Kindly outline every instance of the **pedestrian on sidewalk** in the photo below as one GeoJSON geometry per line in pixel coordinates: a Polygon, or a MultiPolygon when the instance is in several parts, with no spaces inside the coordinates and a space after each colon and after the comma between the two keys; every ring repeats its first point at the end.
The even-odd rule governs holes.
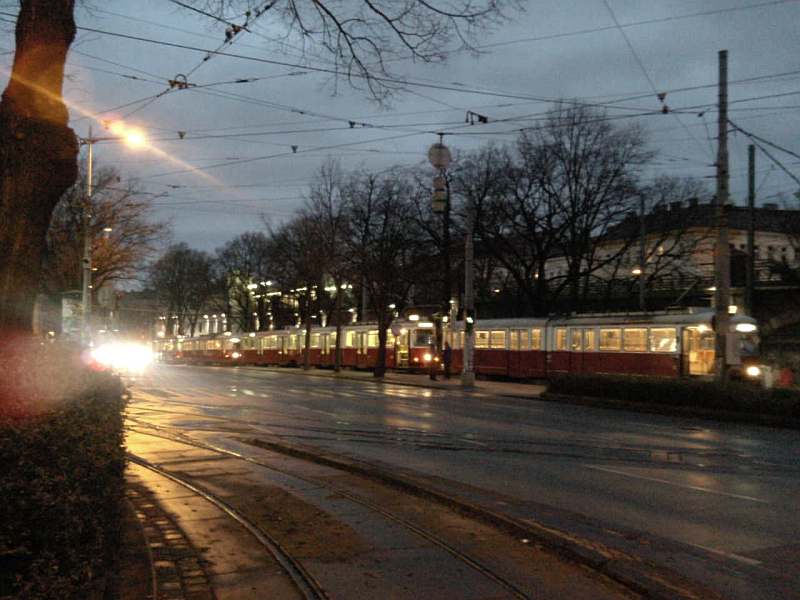
{"type": "Polygon", "coordinates": [[[437,360],[438,356],[435,343],[431,343],[429,350],[430,355],[429,368],[429,374],[430,380],[435,381],[437,380],[437,374],[436,372],[438,364],[437,360]]]}
{"type": "Polygon", "coordinates": [[[450,379],[450,372],[452,357],[452,350],[449,342],[445,342],[443,354],[444,375],[445,379],[450,379]]]}

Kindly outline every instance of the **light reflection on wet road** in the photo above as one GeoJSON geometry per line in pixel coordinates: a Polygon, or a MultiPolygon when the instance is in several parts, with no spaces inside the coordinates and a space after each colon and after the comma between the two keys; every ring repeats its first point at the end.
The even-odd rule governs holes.
{"type": "Polygon", "coordinates": [[[186,413],[185,418],[170,421],[185,428],[208,427],[211,416],[235,430],[268,432],[294,442],[314,445],[332,452],[382,462],[479,487],[515,501],[543,504],[595,519],[614,527],[635,529],[757,564],[775,548],[792,547],[800,536],[796,508],[800,499],[800,438],[799,432],[708,422],[506,398],[493,398],[450,390],[431,390],[394,385],[351,381],[247,369],[177,367],[160,366],[136,386],[158,402],[135,402],[132,408],[186,413]]]}

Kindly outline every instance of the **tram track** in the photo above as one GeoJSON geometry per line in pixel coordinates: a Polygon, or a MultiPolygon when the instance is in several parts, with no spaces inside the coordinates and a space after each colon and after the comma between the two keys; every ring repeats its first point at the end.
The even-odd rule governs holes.
{"type": "MultiPolygon", "coordinates": [[[[300,475],[288,469],[283,469],[237,452],[187,438],[184,434],[164,431],[164,427],[154,426],[160,429],[158,433],[131,427],[125,428],[152,437],[157,437],[241,460],[295,479],[323,487],[355,504],[359,505],[402,527],[446,552],[475,571],[499,585],[516,598],[523,600],[529,600],[533,597],[483,563],[460,550],[440,537],[404,518],[358,495],[324,480],[300,475]]],[[[314,585],[315,581],[275,540],[271,540],[262,530],[255,526],[228,504],[209,492],[179,476],[134,455],[130,455],[132,461],[167,477],[200,495],[217,506],[240,523],[273,553],[298,586],[311,578],[310,592],[323,595],[305,595],[309,600],[313,598],[329,598],[319,584],[314,585]],[[284,567],[283,560],[289,563],[284,567]]]]}
{"type": "MultiPolygon", "coordinates": [[[[642,562],[638,559],[585,540],[529,522],[522,522],[471,503],[434,488],[428,488],[418,480],[394,473],[388,473],[369,463],[361,463],[318,455],[314,451],[282,442],[240,439],[239,441],[270,451],[363,477],[449,509],[462,516],[500,532],[516,543],[533,544],[555,557],[588,568],[610,584],[633,596],[660,599],[684,599],[717,598],[715,594],[703,586],[698,586],[673,573],[642,562]]],[[[402,526],[446,551],[478,572],[500,584],[518,598],[531,597],[491,569],[414,524],[362,498],[323,479],[305,477],[287,469],[283,469],[229,449],[199,441],[174,428],[169,428],[133,418],[140,421],[136,431],[242,460],[294,478],[325,487],[334,493],[363,506],[402,526]],[[140,427],[146,427],[149,431],[141,431],[140,427]]]]}
{"type": "MultiPolygon", "coordinates": [[[[642,448],[628,444],[606,444],[599,440],[585,439],[564,440],[530,439],[522,438],[497,440],[489,437],[457,436],[415,430],[403,427],[381,430],[346,427],[322,427],[310,424],[300,426],[277,423],[262,424],[256,421],[233,417],[153,407],[140,407],[140,410],[172,416],[223,422],[228,425],[237,424],[245,426],[255,434],[260,433],[309,442],[325,440],[330,436],[339,439],[347,438],[351,443],[380,445],[384,444],[403,445],[415,448],[457,452],[475,452],[577,459],[599,461],[622,461],[635,465],[648,465],[657,464],[662,468],[674,470],[698,470],[704,473],[730,473],[745,472],[766,475],[777,468],[784,470],[793,466],[753,462],[748,455],[712,450],[675,448],[670,446],[642,448]]],[[[260,412],[267,416],[275,416],[314,423],[317,419],[276,411],[265,411],[259,406],[243,406],[260,412]]],[[[162,400],[161,404],[203,408],[195,403],[176,400],[162,400]]]]}
{"type": "Polygon", "coordinates": [[[307,570],[291,554],[286,551],[276,539],[265,532],[254,524],[241,513],[218,496],[189,481],[188,478],[179,476],[135,454],[127,453],[128,460],[136,464],[150,470],[180,485],[214,505],[249,532],[268,552],[276,561],[292,581],[297,589],[306,600],[330,600],[330,596],[307,570]]]}

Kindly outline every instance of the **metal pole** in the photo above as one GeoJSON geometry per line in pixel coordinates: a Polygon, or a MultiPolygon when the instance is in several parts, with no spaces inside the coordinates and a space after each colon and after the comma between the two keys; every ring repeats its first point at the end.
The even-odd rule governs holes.
{"type": "Polygon", "coordinates": [[[640,193],[640,230],[639,253],[639,261],[640,269],[638,285],[639,299],[639,308],[643,313],[646,309],[645,296],[646,288],[646,251],[645,246],[646,242],[645,203],[645,199],[644,194],[640,193]]]}
{"type": "Polygon", "coordinates": [[[715,207],[716,244],[715,253],[715,273],[716,277],[715,310],[715,374],[718,380],[727,380],[727,340],[730,319],[728,309],[730,302],[730,255],[726,208],[729,192],[729,181],[727,135],[728,128],[727,107],[727,51],[722,49],[719,53],[719,100],[718,133],[718,153],[716,167],[716,183],[717,189],[715,207]]]}
{"type": "Polygon", "coordinates": [[[465,329],[463,349],[463,363],[461,379],[462,387],[473,387],[475,381],[473,357],[474,353],[474,310],[473,287],[473,264],[474,260],[473,237],[475,214],[474,206],[469,204],[467,214],[467,228],[465,240],[465,276],[464,299],[464,313],[465,329]]]}
{"type": "Polygon", "coordinates": [[[92,264],[91,249],[92,245],[91,234],[91,202],[93,190],[93,145],[92,130],[90,125],[88,137],[85,141],[88,149],[87,164],[87,174],[86,193],[82,213],[84,243],[82,265],[83,263],[82,280],[82,333],[84,345],[91,341],[91,282],[92,264]]]}
{"type": "Polygon", "coordinates": [[[745,300],[746,310],[748,315],[753,315],[754,309],[755,263],[755,256],[754,252],[755,244],[755,145],[748,145],[748,214],[747,251],[746,283],[745,300]]]}

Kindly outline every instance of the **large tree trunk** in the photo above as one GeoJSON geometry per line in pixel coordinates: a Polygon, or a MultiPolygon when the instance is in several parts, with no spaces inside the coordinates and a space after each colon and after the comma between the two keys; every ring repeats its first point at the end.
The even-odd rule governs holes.
{"type": "Polygon", "coordinates": [[[26,333],[31,331],[33,306],[38,288],[46,234],[53,209],[62,195],[76,179],[78,144],[74,133],[68,126],[68,113],[62,98],[64,65],[69,47],[75,36],[74,0],[22,0],[16,28],[16,51],[11,78],[0,102],[0,329],[7,340],[9,333],[26,333]]]}
{"type": "Polygon", "coordinates": [[[310,291],[312,287],[309,283],[307,286],[308,290],[308,294],[306,302],[305,315],[305,342],[304,344],[305,348],[303,360],[303,370],[310,370],[311,330],[312,332],[311,313],[311,302],[310,291]]]}
{"type": "Polygon", "coordinates": [[[386,356],[387,329],[389,325],[390,318],[385,310],[378,310],[378,351],[377,362],[372,375],[376,378],[383,378],[386,372],[386,356]]]}
{"type": "Polygon", "coordinates": [[[341,344],[342,326],[341,322],[342,312],[342,304],[343,296],[340,282],[336,281],[337,294],[336,303],[336,335],[335,344],[334,371],[338,374],[341,370],[341,344]]]}

